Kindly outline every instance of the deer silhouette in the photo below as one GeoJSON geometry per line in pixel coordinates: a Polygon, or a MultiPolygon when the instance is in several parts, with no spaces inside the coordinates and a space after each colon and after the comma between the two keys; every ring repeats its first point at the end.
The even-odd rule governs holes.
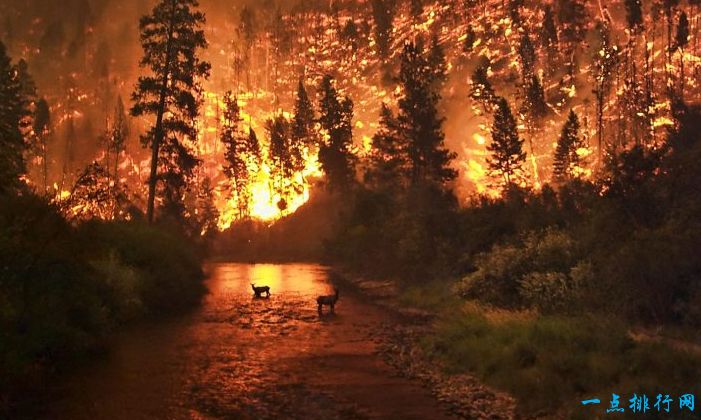
{"type": "Polygon", "coordinates": [[[318,311],[320,315],[322,312],[322,308],[325,304],[330,307],[330,313],[334,313],[334,307],[339,297],[339,290],[336,288],[334,288],[335,294],[333,295],[326,295],[318,296],[316,300],[318,305],[318,311]]]}
{"type": "Polygon", "coordinates": [[[260,286],[256,287],[254,283],[250,283],[253,290],[255,297],[262,297],[262,294],[265,293],[267,298],[270,296],[270,290],[269,286],[260,286]]]}

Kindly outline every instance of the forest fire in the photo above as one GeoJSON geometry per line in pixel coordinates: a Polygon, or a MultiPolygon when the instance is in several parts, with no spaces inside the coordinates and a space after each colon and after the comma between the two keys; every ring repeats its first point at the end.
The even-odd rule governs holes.
{"type": "Polygon", "coordinates": [[[701,0],[0,0],[0,418],[307,418],[441,418],[601,418],[604,398],[614,391],[609,411],[693,417],[701,365],[698,331],[701,326],[701,66],[701,0]],[[80,364],[111,347],[117,354],[80,364]]]}
{"type": "MultiPolygon", "coordinates": [[[[473,194],[500,195],[499,176],[489,164],[496,98],[503,95],[511,104],[518,134],[524,142],[528,162],[518,183],[538,190],[552,179],[552,162],[557,144],[555,135],[570,109],[577,113],[582,144],[573,155],[581,161],[572,167],[577,177],[590,177],[608,149],[628,147],[633,135],[648,145],[674,125],[671,101],[667,94],[669,84],[679,86],[687,99],[698,95],[697,77],[700,61],[696,42],[668,39],[677,30],[657,21],[655,13],[668,13],[649,2],[639,4],[645,10],[638,29],[630,29],[625,18],[636,19],[626,4],[601,8],[594,4],[568,6],[525,1],[421,2],[421,6],[383,1],[327,10],[283,8],[267,13],[236,5],[224,14],[205,1],[203,9],[210,20],[204,27],[208,45],[202,55],[212,66],[211,80],[203,79],[202,106],[194,124],[197,129],[196,156],[203,164],[190,179],[192,195],[205,177],[211,181],[219,215],[217,224],[222,230],[245,216],[270,222],[292,213],[312,196],[311,179],[324,179],[316,145],[304,145],[304,160],[291,171],[274,164],[268,122],[282,116],[286,124],[293,124],[296,82],[302,80],[313,106],[319,97],[318,87],[324,74],[333,74],[338,94],[348,96],[353,102],[351,149],[362,159],[371,156],[382,103],[392,105],[406,95],[401,84],[396,83],[403,45],[417,39],[444,58],[440,106],[445,116],[445,144],[459,155],[449,164],[461,174],[454,188],[463,201],[473,194]],[[238,102],[241,133],[255,132],[260,144],[260,165],[253,165],[246,177],[248,193],[236,195],[222,171],[225,161],[220,137],[224,123],[225,91],[233,91],[238,102]],[[595,16],[595,22],[579,22],[577,13],[595,16]],[[277,179],[281,169],[290,180],[277,179]],[[592,90],[585,86],[593,82],[598,86],[592,90]],[[553,31],[553,24],[564,25],[553,31]]],[[[138,71],[98,48],[96,21],[85,25],[85,60],[94,60],[103,73],[89,75],[100,88],[89,87],[80,60],[70,67],[60,87],[45,83],[41,74],[37,79],[55,115],[49,129],[53,143],[47,166],[48,186],[58,185],[53,194],[64,201],[80,171],[80,165],[117,156],[117,169],[106,176],[144,199],[150,156],[136,141],[152,122],[145,117],[128,121],[131,127],[125,148],[110,152],[84,137],[103,137],[117,118],[110,109],[115,96],[128,97],[138,71]]],[[[15,47],[30,61],[53,48],[47,37],[41,47],[19,41],[15,47]]],[[[49,21],[43,16],[30,20],[33,34],[49,21]]],[[[37,187],[41,164],[40,159],[28,179],[37,187]]],[[[698,27],[698,19],[690,19],[690,31],[698,27]]],[[[313,129],[319,137],[323,130],[317,123],[313,129]]]]}

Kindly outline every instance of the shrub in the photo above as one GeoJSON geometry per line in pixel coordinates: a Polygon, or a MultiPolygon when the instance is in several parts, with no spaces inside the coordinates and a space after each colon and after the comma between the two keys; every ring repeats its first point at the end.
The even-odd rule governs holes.
{"type": "MultiPolygon", "coordinates": [[[[637,343],[628,337],[625,325],[615,320],[590,317],[544,317],[493,322],[478,313],[467,313],[444,320],[438,327],[435,334],[425,339],[423,345],[429,355],[441,358],[450,372],[471,372],[490,385],[510,393],[518,399],[520,412],[527,414],[550,412],[567,406],[581,409],[580,400],[587,397],[600,396],[604,399],[613,391],[620,393],[645,392],[649,394],[659,390],[672,393],[695,388],[699,371],[699,357],[653,343],[637,343]]],[[[552,416],[556,418],[569,418],[572,413],[552,416]]]]}
{"type": "Polygon", "coordinates": [[[570,273],[577,260],[577,253],[574,241],[564,232],[553,229],[548,229],[542,232],[527,234],[518,244],[495,245],[490,252],[481,254],[476,259],[477,270],[465,277],[458,290],[465,297],[475,299],[501,307],[518,307],[528,303],[544,310],[551,310],[563,307],[573,299],[575,289],[570,273]]]}
{"type": "Polygon", "coordinates": [[[154,313],[173,312],[196,303],[205,291],[202,281],[201,257],[187,239],[171,230],[166,230],[159,227],[139,222],[108,222],[92,221],[79,226],[79,236],[82,243],[94,245],[89,258],[94,261],[104,260],[112,255],[116,256],[122,263],[135,271],[141,280],[139,287],[142,301],[146,310],[154,313]]]}

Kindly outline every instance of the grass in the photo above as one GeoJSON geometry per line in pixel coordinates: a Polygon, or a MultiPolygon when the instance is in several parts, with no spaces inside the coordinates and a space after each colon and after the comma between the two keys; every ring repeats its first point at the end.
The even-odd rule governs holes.
{"type": "Polygon", "coordinates": [[[628,400],[633,393],[644,393],[652,400],[651,407],[658,392],[676,395],[700,390],[697,384],[701,357],[671,349],[663,344],[634,342],[628,335],[624,325],[614,320],[590,317],[534,316],[501,317],[498,322],[471,309],[461,311],[440,321],[433,336],[425,339],[424,346],[428,353],[442,361],[450,372],[471,372],[489,385],[508,392],[517,398],[521,414],[566,412],[568,417],[591,416],[604,413],[612,392],[621,395],[622,405],[628,406],[628,400]],[[602,406],[581,407],[580,400],[594,397],[602,399],[602,406]]]}

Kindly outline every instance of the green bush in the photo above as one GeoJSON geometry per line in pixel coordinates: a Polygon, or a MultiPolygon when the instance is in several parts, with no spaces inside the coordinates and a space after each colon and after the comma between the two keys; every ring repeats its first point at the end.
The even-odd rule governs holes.
{"type": "Polygon", "coordinates": [[[464,278],[458,288],[463,297],[480,300],[487,303],[501,307],[520,307],[526,305],[532,305],[544,310],[552,310],[564,307],[574,300],[578,287],[570,274],[573,270],[582,278],[582,266],[576,269],[578,256],[575,243],[566,233],[552,228],[539,233],[531,233],[515,244],[495,245],[490,252],[480,254],[476,259],[476,270],[464,278]]]}
{"type": "Polygon", "coordinates": [[[145,308],[142,299],[143,276],[138,271],[122,262],[115,252],[110,252],[106,258],[97,260],[91,262],[96,278],[100,280],[109,291],[107,305],[112,311],[111,315],[117,322],[122,323],[138,317],[143,314],[145,308]]]}
{"type": "Polygon", "coordinates": [[[201,257],[195,248],[183,237],[169,230],[139,222],[107,222],[93,221],[81,225],[78,230],[79,240],[86,244],[93,244],[89,257],[93,261],[103,261],[113,256],[136,273],[140,280],[139,290],[145,310],[155,313],[176,311],[198,302],[205,290],[202,281],[201,257]]]}
{"type": "Polygon", "coordinates": [[[628,394],[634,392],[691,392],[698,389],[697,378],[701,371],[698,356],[674,350],[662,344],[636,342],[629,338],[624,325],[614,320],[590,317],[549,317],[493,323],[477,313],[468,313],[446,319],[437,329],[435,334],[425,339],[424,347],[428,353],[444,361],[446,369],[451,372],[471,372],[490,385],[510,393],[518,399],[520,412],[527,414],[553,411],[564,407],[581,408],[579,400],[598,396],[604,400],[613,392],[628,394]]]}
{"type": "Polygon", "coordinates": [[[185,238],[159,227],[135,222],[92,222],[76,227],[70,226],[54,208],[35,195],[1,196],[0,217],[0,394],[19,391],[42,377],[41,373],[65,360],[102,347],[104,339],[116,326],[146,313],[156,314],[181,309],[198,301],[204,292],[201,257],[185,238]]]}

